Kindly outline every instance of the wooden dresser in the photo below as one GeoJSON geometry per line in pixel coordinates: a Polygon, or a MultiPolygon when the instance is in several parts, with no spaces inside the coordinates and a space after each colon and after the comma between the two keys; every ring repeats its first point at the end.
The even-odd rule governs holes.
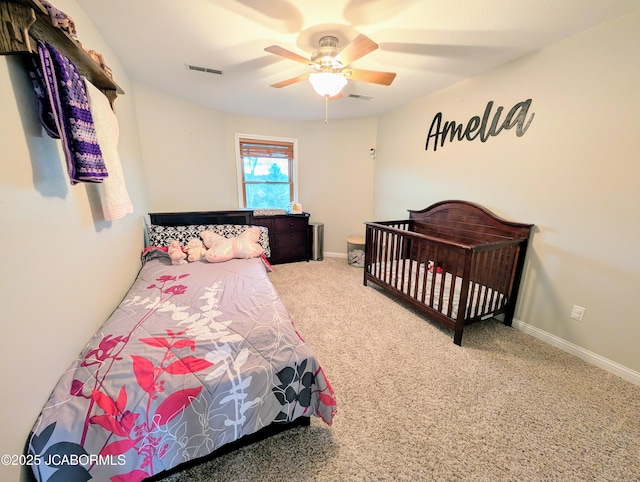
{"type": "Polygon", "coordinates": [[[309,214],[297,215],[279,215],[274,215],[254,216],[254,225],[267,227],[269,231],[269,240],[271,251],[270,263],[275,264],[287,263],[301,261],[309,261],[310,257],[309,248],[309,214]]]}

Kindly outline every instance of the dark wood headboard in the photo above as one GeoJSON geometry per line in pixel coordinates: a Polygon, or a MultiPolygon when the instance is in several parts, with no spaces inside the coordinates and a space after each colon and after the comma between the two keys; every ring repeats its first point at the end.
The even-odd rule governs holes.
{"type": "Polygon", "coordinates": [[[468,201],[450,200],[436,203],[422,210],[409,210],[410,219],[416,223],[415,231],[434,236],[441,236],[464,243],[475,244],[479,242],[495,242],[510,239],[516,239],[529,240],[530,232],[533,225],[509,221],[498,216],[482,206],[468,201]]]}
{"type": "Polygon", "coordinates": [[[153,213],[149,213],[151,224],[166,226],[195,225],[220,224],[225,224],[248,225],[254,224],[254,219],[253,210],[229,210],[225,211],[209,211],[187,212],[153,213]]]}

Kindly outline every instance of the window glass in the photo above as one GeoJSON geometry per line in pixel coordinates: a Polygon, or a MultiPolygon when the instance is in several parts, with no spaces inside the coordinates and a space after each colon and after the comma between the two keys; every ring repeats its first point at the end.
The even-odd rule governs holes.
{"type": "Polygon", "coordinates": [[[296,201],[295,176],[295,140],[260,138],[236,135],[239,170],[240,206],[253,209],[276,208],[285,208],[291,202],[296,201]]]}

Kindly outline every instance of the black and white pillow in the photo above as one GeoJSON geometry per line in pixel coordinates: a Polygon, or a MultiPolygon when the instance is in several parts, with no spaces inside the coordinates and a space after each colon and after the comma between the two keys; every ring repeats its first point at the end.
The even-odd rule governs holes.
{"type": "Polygon", "coordinates": [[[211,231],[227,238],[237,237],[247,229],[252,227],[256,227],[260,229],[260,233],[258,243],[263,248],[264,254],[267,258],[270,257],[270,250],[268,234],[268,228],[261,226],[239,225],[226,224],[216,225],[195,225],[173,226],[165,226],[150,224],[147,228],[147,232],[150,246],[159,246],[164,247],[168,246],[171,240],[175,240],[179,242],[182,247],[186,246],[189,240],[193,238],[201,239],[200,234],[203,231],[211,231]]]}

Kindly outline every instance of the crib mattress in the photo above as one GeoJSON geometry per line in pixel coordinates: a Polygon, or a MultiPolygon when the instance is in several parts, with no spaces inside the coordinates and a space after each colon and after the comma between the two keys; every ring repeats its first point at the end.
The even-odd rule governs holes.
{"type": "MultiPolygon", "coordinates": [[[[418,301],[453,319],[457,319],[460,302],[460,295],[464,282],[463,278],[434,267],[433,262],[419,263],[415,260],[407,259],[402,259],[389,262],[380,263],[379,268],[377,263],[371,266],[371,273],[381,273],[380,279],[418,301]]],[[[503,293],[471,280],[467,297],[467,308],[465,319],[471,314],[485,318],[489,318],[507,302],[503,293]]]]}

